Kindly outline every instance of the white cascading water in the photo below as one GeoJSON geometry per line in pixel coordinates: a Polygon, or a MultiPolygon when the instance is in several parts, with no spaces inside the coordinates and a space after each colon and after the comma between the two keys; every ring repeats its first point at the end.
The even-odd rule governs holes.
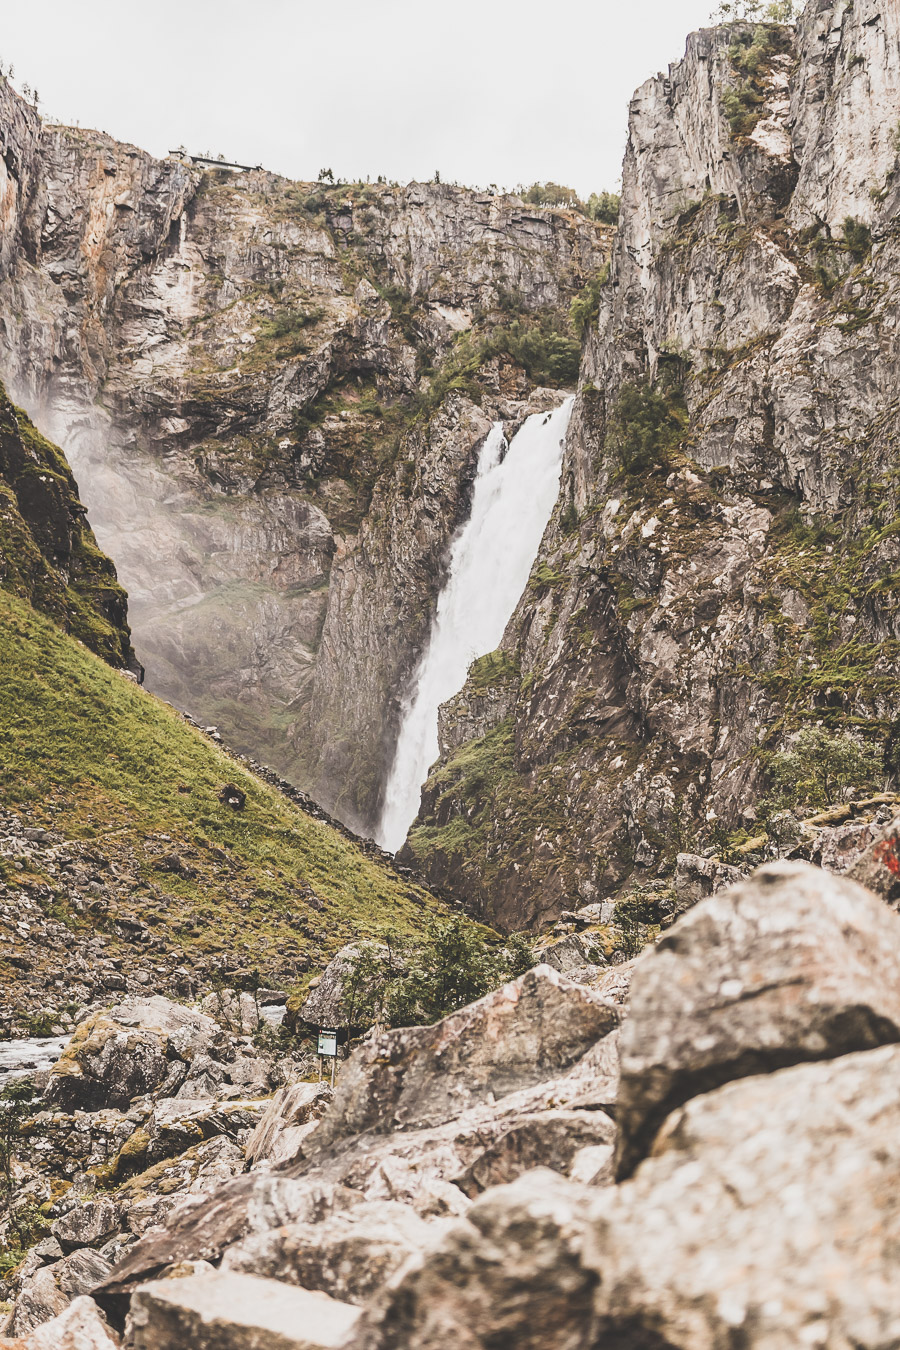
{"type": "Polygon", "coordinates": [[[384,849],[395,853],[402,845],[419,808],[421,789],[438,754],[438,707],[463,687],[471,661],[496,649],[525,586],[559,490],[563,442],[573,403],[571,398],[553,412],[530,416],[506,449],[501,422],[494,425],[481,450],[474,484],[471,515],[451,545],[448,579],[438,601],[429,642],[418,667],[404,712],[376,840],[384,849]]]}

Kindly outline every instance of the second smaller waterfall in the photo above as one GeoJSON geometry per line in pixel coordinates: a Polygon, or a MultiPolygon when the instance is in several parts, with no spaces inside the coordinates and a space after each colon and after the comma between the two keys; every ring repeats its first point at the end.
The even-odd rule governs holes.
{"type": "Polygon", "coordinates": [[[501,422],[495,423],[480,452],[470,516],[452,543],[447,582],[438,600],[429,643],[420,662],[404,712],[377,839],[390,852],[399,849],[418,811],[421,789],[438,754],[438,708],[462,688],[471,661],[496,649],[523,590],[558,493],[563,441],[573,402],[570,398],[559,409],[529,417],[507,448],[501,422]]]}

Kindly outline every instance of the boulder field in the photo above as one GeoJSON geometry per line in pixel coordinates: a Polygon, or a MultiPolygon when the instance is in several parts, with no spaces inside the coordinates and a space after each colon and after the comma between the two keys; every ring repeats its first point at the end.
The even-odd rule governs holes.
{"type": "Polygon", "coordinates": [[[271,1096],[273,1065],[253,1059],[248,1036],[225,1026],[221,1009],[193,1010],[161,998],[128,1001],[82,1025],[44,1088],[48,1122],[65,1102],[73,1134],[118,1121],[119,1150],[103,1168],[85,1168],[55,1202],[51,1237],[34,1247],[12,1280],[15,1302],[5,1348],[136,1349],[423,1350],[434,1348],[545,1350],[717,1350],[721,1347],[887,1347],[900,1341],[900,1287],[894,1275],[900,1192],[900,918],[872,891],[801,862],[775,862],[699,903],[631,966],[628,999],[607,973],[591,987],[544,964],[433,1026],[371,1032],[342,1066],[335,1088],[295,1075],[271,1096]]]}

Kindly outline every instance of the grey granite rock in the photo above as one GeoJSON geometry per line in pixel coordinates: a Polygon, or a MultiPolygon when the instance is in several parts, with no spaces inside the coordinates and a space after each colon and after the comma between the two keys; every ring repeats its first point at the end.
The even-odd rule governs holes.
{"type": "Polygon", "coordinates": [[[701,902],[684,916],[637,965],[631,987],[630,1012],[620,1036],[621,1078],[618,1105],[620,1174],[627,1174],[653,1147],[654,1138],[666,1115],[684,1102],[727,1081],[808,1060],[827,1059],[900,1039],[900,918],[856,884],[801,863],[777,863],[759,868],[748,881],[701,902]]]}

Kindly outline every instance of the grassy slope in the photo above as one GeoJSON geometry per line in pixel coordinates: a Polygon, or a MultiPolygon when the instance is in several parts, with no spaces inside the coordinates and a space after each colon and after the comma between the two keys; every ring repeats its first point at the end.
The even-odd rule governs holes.
{"type": "MultiPolygon", "coordinates": [[[[16,597],[0,589],[0,803],[73,839],[92,839],[111,860],[123,860],[140,879],[132,899],[138,917],[165,899],[160,937],[174,934],[186,953],[225,951],[265,970],[268,953],[289,951],[316,963],[356,933],[377,933],[388,921],[405,928],[437,903],[325,824],[312,819],[247,772],[188,725],[172,709],[127,680],[16,597]],[[176,851],[197,875],[159,874],[159,856],[176,851]],[[238,813],[218,800],[219,790],[229,782],[246,791],[246,808],[238,813]]],[[[69,913],[64,920],[77,929],[88,922],[69,913]]]]}

